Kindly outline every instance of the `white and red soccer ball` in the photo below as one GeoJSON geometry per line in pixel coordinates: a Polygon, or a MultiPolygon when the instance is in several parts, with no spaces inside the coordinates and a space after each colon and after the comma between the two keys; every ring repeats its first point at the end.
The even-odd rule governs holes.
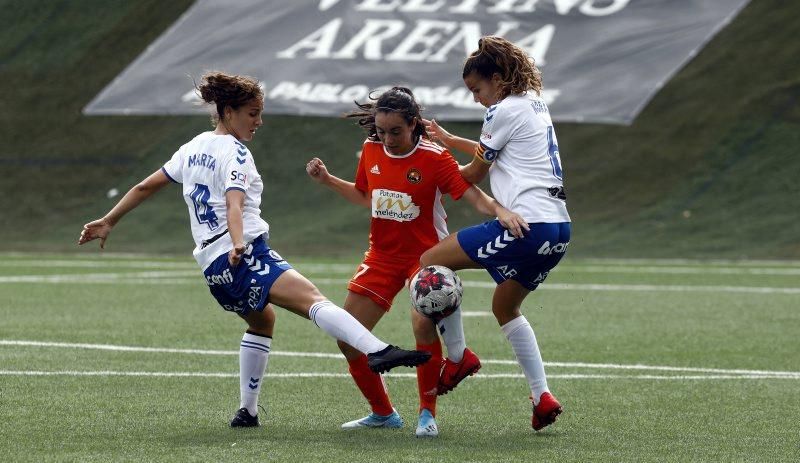
{"type": "Polygon", "coordinates": [[[463,293],[462,282],[455,272],[444,266],[433,265],[424,267],[412,278],[409,286],[412,305],[420,314],[437,321],[450,315],[460,306],[463,293]]]}

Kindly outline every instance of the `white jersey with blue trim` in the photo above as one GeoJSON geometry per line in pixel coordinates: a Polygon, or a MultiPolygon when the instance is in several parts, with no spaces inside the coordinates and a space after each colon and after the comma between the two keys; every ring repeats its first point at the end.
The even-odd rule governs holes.
{"type": "Polygon", "coordinates": [[[475,155],[488,164],[492,164],[489,173],[492,194],[502,206],[520,215],[529,223],[557,223],[570,221],[563,185],[563,174],[556,136],[548,108],[543,99],[533,92],[520,95],[510,95],[487,109],[480,139],[480,147],[475,155]]]}
{"type": "Polygon", "coordinates": [[[251,154],[247,148],[231,135],[219,135],[209,131],[200,134],[180,148],[161,169],[173,181],[183,185],[183,196],[188,207],[192,235],[196,246],[193,255],[203,270],[220,254],[229,252],[234,246],[227,230],[226,192],[232,189],[243,191],[245,195],[243,211],[243,224],[244,240],[248,242],[269,231],[269,226],[260,216],[260,206],[263,184],[251,154]]]}

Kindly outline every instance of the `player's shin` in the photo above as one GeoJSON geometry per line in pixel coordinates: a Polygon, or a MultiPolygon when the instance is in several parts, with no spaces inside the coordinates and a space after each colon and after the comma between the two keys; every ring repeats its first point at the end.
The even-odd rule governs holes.
{"type": "Polygon", "coordinates": [[[436,413],[437,387],[441,371],[442,363],[442,347],[438,338],[433,344],[423,344],[417,343],[416,349],[420,351],[426,351],[431,353],[431,357],[429,361],[423,365],[417,366],[417,379],[420,404],[420,412],[424,409],[429,410],[434,417],[436,413]]]}
{"type": "Polygon", "coordinates": [[[437,325],[447,350],[447,358],[456,363],[461,362],[466,345],[462,320],[461,308],[459,307],[455,312],[438,322],[437,325]]]}
{"type": "Polygon", "coordinates": [[[246,408],[248,412],[251,416],[256,416],[257,412],[258,400],[264,374],[266,370],[272,339],[271,337],[258,335],[249,331],[244,334],[240,346],[239,362],[240,364],[240,385],[241,399],[240,408],[246,408]]]}
{"type": "Polygon", "coordinates": [[[531,388],[534,405],[538,404],[538,400],[544,392],[549,392],[546,379],[543,363],[540,352],[534,332],[530,324],[524,316],[519,316],[502,326],[501,329],[511,344],[518,361],[531,388]]]}
{"type": "Polygon", "coordinates": [[[331,336],[348,344],[354,348],[366,354],[377,352],[387,348],[388,344],[377,338],[349,313],[326,299],[314,304],[309,308],[309,316],[314,323],[331,336]]]}
{"type": "Polygon", "coordinates": [[[388,395],[386,386],[381,375],[374,373],[369,369],[367,356],[363,354],[348,362],[349,371],[357,386],[369,403],[373,413],[382,416],[386,416],[392,414],[394,410],[388,395]]]}

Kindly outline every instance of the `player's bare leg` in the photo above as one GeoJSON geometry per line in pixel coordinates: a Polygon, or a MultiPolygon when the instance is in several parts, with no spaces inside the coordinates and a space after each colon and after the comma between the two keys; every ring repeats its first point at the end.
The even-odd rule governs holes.
{"type": "Polygon", "coordinates": [[[537,431],[554,422],[563,409],[560,404],[550,392],[548,388],[542,359],[533,329],[526,318],[520,312],[521,304],[530,291],[514,280],[507,280],[496,288],[492,304],[492,310],[505,335],[511,344],[518,361],[523,371],[531,389],[531,397],[533,404],[532,427],[537,431]]]}
{"type": "Polygon", "coordinates": [[[242,337],[239,354],[240,374],[240,406],[231,422],[231,427],[254,427],[259,425],[258,414],[258,403],[263,377],[266,371],[270,352],[275,320],[275,313],[271,305],[267,304],[262,311],[253,311],[242,317],[248,323],[248,328],[242,337]]]}
{"type": "MultiPolygon", "coordinates": [[[[476,373],[481,367],[480,360],[466,345],[460,306],[454,313],[438,322],[439,331],[447,348],[447,358],[444,363],[437,388],[437,395],[446,394],[465,378],[476,373]]],[[[421,266],[434,265],[441,265],[456,270],[471,268],[481,268],[481,266],[474,262],[463,250],[457,239],[457,233],[447,237],[432,248],[423,253],[420,259],[421,266]]]]}

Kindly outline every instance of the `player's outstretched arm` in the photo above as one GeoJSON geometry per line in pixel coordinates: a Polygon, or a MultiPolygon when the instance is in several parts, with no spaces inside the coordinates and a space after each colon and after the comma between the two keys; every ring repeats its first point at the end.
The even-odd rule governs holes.
{"type": "Polygon", "coordinates": [[[428,133],[432,140],[441,144],[452,151],[455,150],[472,155],[476,150],[478,146],[478,142],[451,134],[442,127],[434,120],[423,119],[423,123],[425,126],[428,133]]]}
{"type": "Polygon", "coordinates": [[[121,218],[170,182],[169,178],[159,169],[128,191],[120,200],[104,217],[85,224],[79,238],[78,243],[80,245],[96,239],[100,239],[100,247],[104,248],[105,242],[113,227],[118,223],[121,218]]]}
{"type": "Polygon", "coordinates": [[[524,236],[524,231],[529,231],[529,226],[522,216],[508,210],[493,198],[492,198],[475,185],[473,185],[463,194],[463,198],[467,200],[479,212],[491,216],[495,216],[504,228],[508,229],[514,236],[520,238],[524,236]]]}
{"type": "Polygon", "coordinates": [[[356,188],[355,183],[348,182],[329,173],[324,163],[318,158],[314,158],[306,164],[306,171],[313,180],[328,187],[350,202],[360,206],[370,208],[370,202],[367,196],[366,193],[356,188]]]}

